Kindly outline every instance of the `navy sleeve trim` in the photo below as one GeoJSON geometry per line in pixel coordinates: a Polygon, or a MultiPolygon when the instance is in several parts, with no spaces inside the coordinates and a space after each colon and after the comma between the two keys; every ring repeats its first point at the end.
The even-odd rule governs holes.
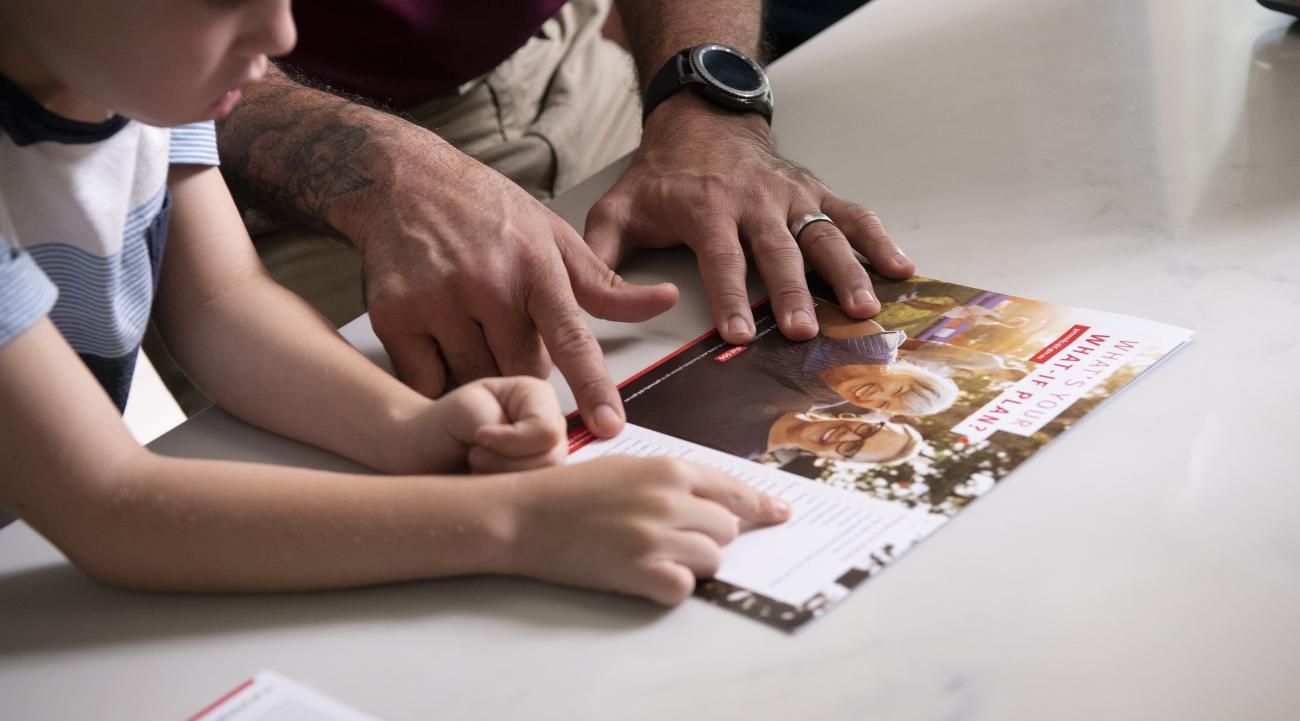
{"type": "Polygon", "coordinates": [[[44,141],[68,144],[83,144],[100,142],[113,136],[129,122],[127,118],[117,115],[99,123],[90,123],[72,120],[53,113],[38,103],[0,74],[0,129],[12,139],[17,146],[24,146],[44,141]]]}

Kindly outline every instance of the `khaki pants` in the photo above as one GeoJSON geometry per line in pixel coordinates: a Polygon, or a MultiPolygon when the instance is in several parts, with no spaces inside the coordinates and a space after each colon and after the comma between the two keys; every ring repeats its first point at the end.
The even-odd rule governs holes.
{"type": "MultiPolygon", "coordinates": [[[[546,201],[573,186],[635,148],[640,136],[640,107],[633,61],[625,50],[601,35],[612,0],[570,0],[532,39],[491,72],[462,86],[455,96],[432,99],[407,111],[411,119],[517,183],[535,197],[546,201]]],[[[290,228],[253,235],[260,254],[274,278],[318,307],[336,326],[362,313],[359,260],[351,248],[301,228],[290,228]]]]}
{"type": "Polygon", "coordinates": [[[432,100],[407,110],[414,122],[432,130],[468,154],[506,175],[538,198],[549,199],[583,180],[633,149],[639,141],[640,125],[638,91],[632,59],[622,48],[601,36],[610,7],[610,0],[571,0],[519,50],[490,73],[461,87],[457,96],[432,100]]]}
{"type": "MultiPolygon", "coordinates": [[[[457,95],[429,100],[406,111],[414,122],[427,128],[470,155],[512,179],[536,198],[549,200],[635,148],[640,134],[640,107],[633,63],[626,51],[601,35],[612,0],[570,0],[536,35],[497,68],[459,88],[457,95]]],[[[361,260],[352,246],[306,229],[294,227],[271,229],[249,222],[260,257],[276,281],[303,297],[338,327],[365,312],[360,283],[361,260]]],[[[186,413],[195,413],[210,402],[192,387],[163,351],[155,335],[146,339],[146,351],[186,413]]]]}

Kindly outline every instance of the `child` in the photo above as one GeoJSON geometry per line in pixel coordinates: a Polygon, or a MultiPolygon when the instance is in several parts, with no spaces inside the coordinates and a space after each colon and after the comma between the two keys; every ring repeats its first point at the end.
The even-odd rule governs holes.
{"type": "Polygon", "coordinates": [[[778,522],[789,509],[726,475],[675,460],[622,457],[563,467],[563,424],[551,389],[534,378],[477,381],[431,402],[368,363],[304,303],[270,281],[258,261],[218,171],[211,122],[232,109],[242,87],[265,73],[268,55],[285,54],[295,42],[288,0],[127,0],[111,3],[14,0],[0,5],[0,461],[0,499],[87,573],[106,582],[147,589],[235,591],[314,589],[473,573],[507,573],[679,602],[719,565],[719,548],[736,536],[741,521],[778,522]],[[172,355],[218,404],[252,424],[325,448],[397,476],[354,475],[263,465],[160,457],[135,444],[119,417],[149,309],[172,355]],[[466,469],[489,474],[473,478],[427,475],[466,469]]]}

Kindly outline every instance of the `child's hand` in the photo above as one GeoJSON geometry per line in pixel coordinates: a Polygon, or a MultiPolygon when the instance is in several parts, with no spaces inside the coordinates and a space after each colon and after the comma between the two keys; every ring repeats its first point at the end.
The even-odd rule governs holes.
{"type": "Polygon", "coordinates": [[[565,423],[553,389],[544,381],[530,377],[484,378],[460,387],[435,402],[436,413],[449,437],[460,445],[469,469],[476,473],[489,473],[537,468],[561,463],[566,456],[565,423]]]}
{"type": "Polygon", "coordinates": [[[501,571],[567,584],[642,596],[665,605],[676,605],[692,593],[697,579],[715,575],[721,562],[720,548],[733,540],[744,525],[779,523],[789,518],[790,507],[719,471],[677,459],[612,456],[580,464],[522,474],[513,487],[511,537],[501,571]]]}
{"type": "Polygon", "coordinates": [[[435,401],[421,399],[417,409],[400,421],[395,436],[393,469],[401,473],[439,473],[472,471],[480,474],[529,469],[561,463],[566,455],[565,424],[553,390],[543,381],[531,377],[483,378],[462,386],[435,401]]]}

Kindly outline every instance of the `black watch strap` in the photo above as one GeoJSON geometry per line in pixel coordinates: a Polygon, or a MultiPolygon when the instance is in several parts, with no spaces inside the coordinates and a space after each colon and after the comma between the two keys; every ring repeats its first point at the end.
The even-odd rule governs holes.
{"type": "Polygon", "coordinates": [[[688,68],[683,66],[689,62],[689,49],[679,52],[670,58],[650,82],[643,99],[643,115],[642,119],[643,125],[653,110],[664,101],[684,88],[683,78],[687,75],[688,68]]]}
{"type": "MultiPolygon", "coordinates": [[[[672,56],[652,79],[643,98],[643,125],[654,110],[666,100],[689,86],[702,98],[719,107],[736,112],[759,112],[770,126],[772,113],[770,89],[757,96],[746,98],[738,98],[709,84],[693,67],[691,57],[698,48],[687,48],[672,56]]],[[[701,49],[713,48],[744,57],[738,50],[724,46],[706,45],[697,47],[701,49]]],[[[766,88],[767,82],[765,78],[761,81],[766,88]]],[[[745,62],[754,63],[745,57],[745,62]]]]}

